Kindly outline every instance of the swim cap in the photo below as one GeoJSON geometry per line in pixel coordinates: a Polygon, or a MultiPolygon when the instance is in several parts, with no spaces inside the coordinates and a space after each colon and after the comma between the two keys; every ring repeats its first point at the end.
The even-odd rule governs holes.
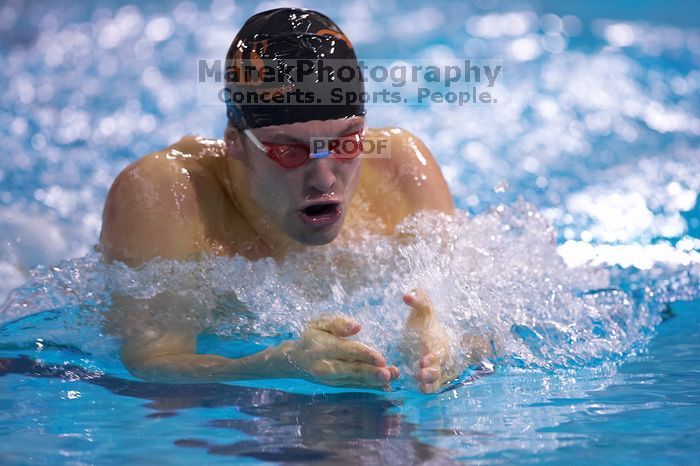
{"type": "Polygon", "coordinates": [[[259,13],[248,19],[234,39],[226,56],[226,91],[227,117],[232,126],[242,129],[315,120],[336,119],[366,114],[361,97],[364,88],[361,71],[351,43],[336,24],[324,15],[314,11],[296,8],[280,8],[259,13]]]}

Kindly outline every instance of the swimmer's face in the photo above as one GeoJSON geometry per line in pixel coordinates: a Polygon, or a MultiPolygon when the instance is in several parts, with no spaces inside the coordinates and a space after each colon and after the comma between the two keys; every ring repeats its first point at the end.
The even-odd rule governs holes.
{"type": "MultiPolygon", "coordinates": [[[[359,170],[362,157],[346,160],[323,158],[311,158],[296,168],[285,168],[273,160],[239,130],[239,134],[245,153],[243,161],[248,170],[249,196],[266,217],[291,238],[300,243],[308,245],[319,245],[331,242],[341,231],[351,200],[359,181],[359,170]]],[[[353,117],[343,119],[305,122],[257,128],[250,130],[262,144],[310,144],[313,137],[335,138],[362,131],[364,124],[364,117],[353,117]]]]}

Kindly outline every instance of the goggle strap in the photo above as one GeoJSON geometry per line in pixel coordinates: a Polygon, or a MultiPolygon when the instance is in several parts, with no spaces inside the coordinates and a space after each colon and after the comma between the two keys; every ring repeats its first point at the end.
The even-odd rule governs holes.
{"type": "Polygon", "coordinates": [[[243,130],[244,133],[259,150],[265,153],[267,153],[267,149],[262,143],[254,134],[250,129],[247,129],[243,130]]]}

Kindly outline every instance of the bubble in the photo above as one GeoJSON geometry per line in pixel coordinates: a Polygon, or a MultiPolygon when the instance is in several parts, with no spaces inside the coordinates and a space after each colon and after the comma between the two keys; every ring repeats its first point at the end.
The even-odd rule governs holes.
{"type": "Polygon", "coordinates": [[[23,135],[27,131],[28,127],[27,120],[23,117],[17,117],[13,119],[13,120],[10,126],[10,130],[14,136],[18,137],[23,135]]]}
{"type": "Polygon", "coordinates": [[[116,24],[112,23],[108,23],[100,32],[98,37],[98,41],[101,47],[105,49],[110,49],[116,47],[120,42],[122,38],[122,32],[116,24]]]}
{"type": "Polygon", "coordinates": [[[145,27],[146,36],[153,42],[161,42],[170,38],[174,31],[174,26],[172,20],[167,17],[157,17],[150,20],[145,27]]]}
{"type": "Polygon", "coordinates": [[[558,34],[562,32],[564,28],[564,24],[561,18],[554,14],[549,13],[544,15],[540,18],[540,26],[545,33],[558,34]]]}
{"type": "Polygon", "coordinates": [[[148,114],[142,116],[139,121],[139,128],[143,133],[148,133],[154,130],[156,126],[156,120],[152,115],[148,114]]]}
{"type": "Polygon", "coordinates": [[[562,22],[563,32],[567,34],[570,37],[574,37],[580,35],[582,30],[582,25],[580,20],[576,16],[570,15],[566,15],[562,17],[562,22]]]}
{"type": "Polygon", "coordinates": [[[605,38],[609,41],[611,45],[619,47],[625,47],[633,44],[635,40],[634,30],[629,25],[622,23],[617,23],[606,27],[604,32],[605,38]]]}
{"type": "Polygon", "coordinates": [[[178,4],[173,11],[173,15],[175,22],[180,24],[191,25],[196,23],[198,14],[198,8],[196,4],[189,1],[185,1],[178,4]]]}
{"type": "Polygon", "coordinates": [[[565,49],[567,44],[566,40],[563,36],[559,35],[545,35],[542,39],[542,47],[546,52],[557,54],[563,52],[565,49]]]}
{"type": "Polygon", "coordinates": [[[31,144],[34,149],[39,151],[45,148],[46,146],[46,139],[44,135],[42,134],[35,134],[31,139],[31,144]]]}
{"type": "Polygon", "coordinates": [[[213,0],[210,7],[210,11],[211,15],[214,19],[221,20],[226,20],[232,16],[236,9],[236,3],[232,0],[213,0]]]}
{"type": "Polygon", "coordinates": [[[515,40],[510,43],[510,52],[515,59],[521,61],[527,61],[532,60],[539,56],[541,52],[539,42],[535,36],[532,35],[527,37],[515,40]]]}
{"type": "Polygon", "coordinates": [[[416,11],[409,11],[393,17],[389,23],[389,31],[392,36],[397,38],[408,37],[416,37],[438,29],[444,23],[445,19],[444,15],[440,9],[433,7],[425,7],[416,11]],[[416,16],[421,18],[420,22],[415,21],[416,16]]]}

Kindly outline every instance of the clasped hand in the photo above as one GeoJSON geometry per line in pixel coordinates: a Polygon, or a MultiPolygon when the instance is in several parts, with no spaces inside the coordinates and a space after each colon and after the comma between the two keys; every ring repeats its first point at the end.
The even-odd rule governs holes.
{"type": "MultiPolygon", "coordinates": [[[[338,315],[312,321],[299,340],[287,343],[282,348],[287,359],[305,378],[332,386],[340,386],[390,389],[390,382],[398,378],[399,370],[395,365],[388,366],[385,358],[380,352],[366,344],[347,339],[359,333],[362,328],[360,324],[346,316],[338,315]]],[[[416,366],[415,377],[422,392],[429,393],[437,391],[443,383],[455,377],[456,373],[450,361],[450,346],[445,328],[436,322],[433,309],[425,293],[418,289],[404,295],[404,302],[412,308],[407,322],[403,339],[405,356],[416,366]]]]}
{"type": "Polygon", "coordinates": [[[347,339],[362,330],[360,324],[345,316],[340,315],[313,321],[302,334],[300,339],[289,344],[283,351],[288,359],[302,374],[306,378],[329,385],[359,387],[382,387],[386,390],[390,390],[389,382],[399,377],[399,369],[395,366],[388,366],[384,357],[375,349],[363,343],[347,339]]]}

